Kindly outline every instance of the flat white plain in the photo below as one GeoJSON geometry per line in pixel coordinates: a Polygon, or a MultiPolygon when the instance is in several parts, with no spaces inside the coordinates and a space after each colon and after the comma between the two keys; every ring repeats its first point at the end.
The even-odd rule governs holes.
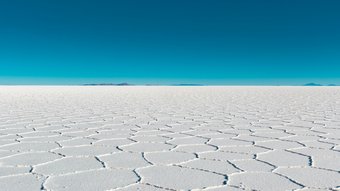
{"type": "Polygon", "coordinates": [[[335,190],[340,188],[340,88],[336,87],[157,87],[144,87],[140,86],[124,87],[47,86],[0,86],[0,190],[166,190],[317,190],[335,190]]]}

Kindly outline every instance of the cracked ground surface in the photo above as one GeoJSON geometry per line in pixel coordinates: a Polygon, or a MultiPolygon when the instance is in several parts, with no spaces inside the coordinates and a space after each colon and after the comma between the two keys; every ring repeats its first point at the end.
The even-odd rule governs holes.
{"type": "Polygon", "coordinates": [[[207,190],[211,191],[226,190],[301,190],[340,190],[340,88],[334,87],[75,87],[20,87],[8,87],[2,86],[0,92],[0,190],[136,190],[151,191],[174,190],[207,190]]]}

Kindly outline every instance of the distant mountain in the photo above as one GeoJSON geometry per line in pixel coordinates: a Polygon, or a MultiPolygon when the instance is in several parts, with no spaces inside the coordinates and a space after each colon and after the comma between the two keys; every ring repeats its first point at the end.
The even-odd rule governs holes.
{"type": "Polygon", "coordinates": [[[304,86],[324,86],[322,84],[312,83],[306,83],[308,84],[304,84],[304,86]]]}
{"type": "Polygon", "coordinates": [[[124,83],[115,84],[118,86],[130,86],[134,84],[124,83]]]}
{"type": "Polygon", "coordinates": [[[116,83],[118,84],[112,83],[106,83],[92,84],[82,84],[85,86],[131,86],[134,84],[130,84],[125,82],[123,83],[116,83]]]}
{"type": "MultiPolygon", "coordinates": [[[[125,82],[123,83],[101,83],[95,84],[97,83],[87,84],[82,84],[85,86],[133,86],[136,84],[130,84],[125,82]]],[[[202,84],[172,84],[169,86],[205,86],[202,84]]],[[[157,84],[145,84],[145,86],[161,86],[163,85],[157,84]]]]}
{"type": "Polygon", "coordinates": [[[205,86],[202,84],[174,84],[171,86],[205,86]]]}

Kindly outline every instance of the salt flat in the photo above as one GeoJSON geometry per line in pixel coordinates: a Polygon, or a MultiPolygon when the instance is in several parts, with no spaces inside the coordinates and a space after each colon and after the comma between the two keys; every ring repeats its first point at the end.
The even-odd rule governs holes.
{"type": "Polygon", "coordinates": [[[0,91],[0,190],[141,190],[145,191],[178,190],[207,190],[211,191],[224,190],[300,190],[340,190],[340,88],[336,87],[85,87],[71,86],[67,87],[11,86],[1,86],[0,91]]]}

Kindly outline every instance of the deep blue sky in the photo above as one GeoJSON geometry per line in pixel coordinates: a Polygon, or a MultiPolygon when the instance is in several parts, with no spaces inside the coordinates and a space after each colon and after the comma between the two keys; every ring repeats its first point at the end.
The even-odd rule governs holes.
{"type": "Polygon", "coordinates": [[[332,0],[199,0],[90,0],[0,0],[0,84],[78,84],[85,83],[118,82],[166,84],[179,83],[230,84],[272,84],[276,85],[301,84],[313,81],[319,83],[340,83],[340,0],[332,0]]]}

